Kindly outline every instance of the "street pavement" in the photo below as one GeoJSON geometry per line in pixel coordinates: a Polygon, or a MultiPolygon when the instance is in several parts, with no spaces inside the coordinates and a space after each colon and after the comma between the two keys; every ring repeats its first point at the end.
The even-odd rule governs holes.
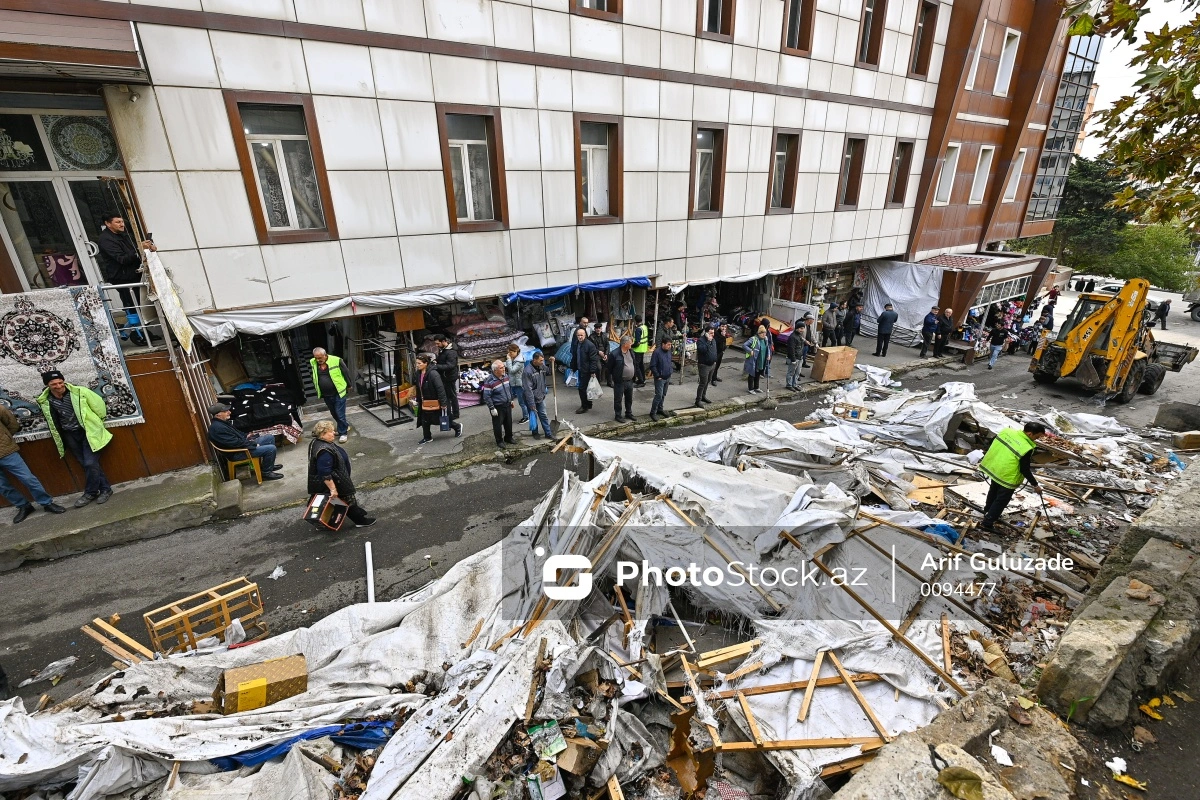
{"type": "MultiPolygon", "coordinates": [[[[541,495],[568,469],[586,470],[586,458],[541,451],[508,463],[479,464],[434,477],[361,492],[361,503],[380,519],[371,529],[323,533],[301,521],[293,507],[47,562],[33,563],[0,576],[0,658],[13,685],[53,661],[73,654],[80,659],[55,688],[41,682],[20,691],[33,700],[48,691],[56,702],[74,693],[108,669],[111,661],[78,628],[93,618],[121,614],[121,630],[145,642],[143,612],[242,575],[260,583],[272,633],[306,625],[345,605],[365,600],[363,542],[373,543],[377,600],[390,600],[425,583],[460,559],[500,539],[509,528],[525,518],[541,495]],[[288,573],[275,581],[267,577],[279,565],[288,573]]],[[[993,371],[982,362],[920,368],[901,377],[905,388],[932,388],[951,380],[975,382],[980,399],[1005,408],[1048,408],[1106,414],[1134,426],[1149,425],[1160,401],[1194,401],[1200,389],[1200,364],[1189,365],[1182,374],[1169,373],[1157,396],[1138,395],[1132,404],[1097,406],[1088,393],[1068,379],[1046,387],[1034,383],[1027,373],[1028,356],[1004,356],[993,371]]],[[[785,391],[777,410],[756,409],[700,423],[628,434],[630,438],[658,439],[703,433],[747,421],[773,417],[801,421],[822,400],[812,397],[791,400],[785,391]]],[[[1182,313],[1172,316],[1170,333],[1200,343],[1200,324],[1184,320],[1182,313]]],[[[644,414],[650,400],[646,390],[640,390],[634,412],[644,414]]],[[[1074,302],[1065,298],[1058,304],[1064,316],[1074,302]]]]}

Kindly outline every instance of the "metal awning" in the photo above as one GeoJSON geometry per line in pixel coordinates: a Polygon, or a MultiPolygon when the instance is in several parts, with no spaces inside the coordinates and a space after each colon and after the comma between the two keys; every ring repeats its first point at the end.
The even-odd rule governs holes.
{"type": "Polygon", "coordinates": [[[132,22],[127,21],[89,18],[24,11],[0,10],[0,77],[55,78],[131,83],[149,83],[149,74],[139,49],[132,22]]]}

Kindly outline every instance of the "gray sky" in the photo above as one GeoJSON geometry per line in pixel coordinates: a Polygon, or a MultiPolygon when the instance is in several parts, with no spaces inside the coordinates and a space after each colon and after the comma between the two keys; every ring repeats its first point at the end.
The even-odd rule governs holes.
{"type": "MultiPolygon", "coordinates": [[[[1098,90],[1095,107],[1096,111],[1109,107],[1122,96],[1130,93],[1139,75],[1139,70],[1128,66],[1130,59],[1137,53],[1137,45],[1145,40],[1139,35],[1137,44],[1131,45],[1119,39],[1106,39],[1103,44],[1097,75],[1098,90]]],[[[1171,21],[1172,16],[1184,13],[1182,3],[1177,0],[1150,0],[1148,7],[1149,11],[1139,24],[1139,31],[1160,29],[1164,23],[1171,21]]],[[[1101,138],[1092,134],[1093,126],[1088,127],[1089,136],[1085,140],[1081,152],[1083,156],[1090,158],[1097,156],[1101,149],[1101,138]]]]}

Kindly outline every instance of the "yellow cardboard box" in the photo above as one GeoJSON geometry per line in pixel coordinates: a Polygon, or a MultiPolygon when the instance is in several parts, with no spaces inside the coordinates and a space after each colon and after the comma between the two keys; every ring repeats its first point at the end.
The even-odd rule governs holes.
{"type": "Polygon", "coordinates": [[[218,711],[224,715],[261,708],[307,691],[307,667],[305,657],[298,654],[226,670],[222,673],[213,696],[218,711]]]}

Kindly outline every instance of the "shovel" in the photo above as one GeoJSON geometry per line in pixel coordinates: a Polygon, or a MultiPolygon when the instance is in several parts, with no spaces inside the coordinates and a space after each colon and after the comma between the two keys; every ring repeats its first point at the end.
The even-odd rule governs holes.
{"type": "Polygon", "coordinates": [[[557,394],[556,371],[556,366],[555,359],[551,357],[552,390],[554,413],[551,423],[551,430],[553,434],[557,434],[561,424],[558,415],[557,394]]]}

